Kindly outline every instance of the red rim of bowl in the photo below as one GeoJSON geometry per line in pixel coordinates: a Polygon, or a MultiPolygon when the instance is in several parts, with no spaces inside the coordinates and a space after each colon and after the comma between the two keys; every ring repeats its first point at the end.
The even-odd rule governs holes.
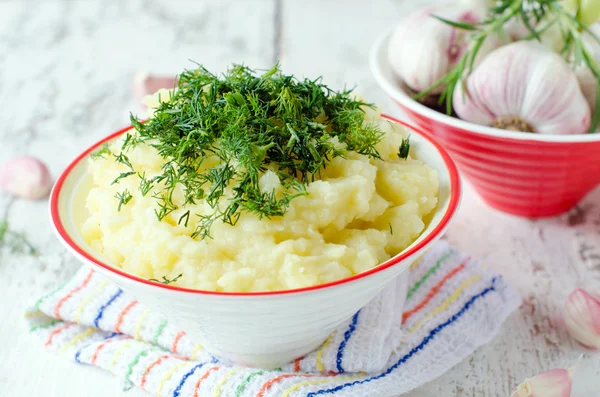
{"type": "Polygon", "coordinates": [[[82,257],[106,270],[117,274],[130,280],[142,283],[151,286],[169,290],[196,294],[226,296],[267,296],[296,293],[314,291],[343,284],[357,280],[388,268],[398,263],[418,251],[429,243],[444,230],[456,211],[460,200],[461,184],[457,168],[446,151],[427,134],[420,129],[388,115],[382,115],[382,117],[399,124],[417,133],[432,144],[440,154],[448,170],[450,178],[450,190],[451,196],[447,211],[434,230],[413,247],[398,255],[368,270],[349,277],[318,285],[295,289],[257,292],[226,292],[199,290],[157,283],[142,278],[123,271],[115,267],[101,262],[89,254],[73,241],[62,224],[59,214],[58,207],[59,198],[64,182],[74,167],[87,157],[90,153],[103,144],[133,128],[133,126],[129,126],[109,135],[86,150],[70,163],[57,180],[50,196],[50,208],[51,218],[58,234],[69,247],[82,257]]]}

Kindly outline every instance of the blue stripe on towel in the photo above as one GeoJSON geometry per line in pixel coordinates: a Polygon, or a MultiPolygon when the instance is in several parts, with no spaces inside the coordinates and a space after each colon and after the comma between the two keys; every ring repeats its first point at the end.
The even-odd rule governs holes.
{"type": "Polygon", "coordinates": [[[182,389],[186,381],[190,376],[194,374],[196,370],[208,363],[200,363],[192,368],[192,369],[183,376],[180,382],[173,392],[172,396],[175,397],[179,397],[182,389]]]}
{"type": "Polygon", "coordinates": [[[104,304],[99,308],[97,315],[94,321],[94,324],[96,328],[100,328],[99,326],[99,322],[101,319],[106,308],[110,306],[123,292],[120,288],[119,291],[115,294],[104,304]]]}
{"type": "Polygon", "coordinates": [[[358,311],[352,318],[352,320],[348,328],[344,334],[344,338],[340,344],[337,353],[336,361],[337,371],[341,373],[345,372],[342,365],[342,361],[345,348],[347,343],[356,329],[358,319],[360,311],[358,311]]]}
{"type": "Polygon", "coordinates": [[[391,373],[400,366],[406,362],[414,355],[423,348],[439,333],[445,328],[451,325],[463,316],[470,308],[474,302],[495,290],[497,278],[493,278],[491,281],[491,286],[486,288],[478,294],[470,298],[462,308],[445,322],[439,325],[435,328],[424,338],[420,344],[412,349],[409,353],[404,356],[395,364],[379,375],[362,380],[358,380],[340,385],[333,388],[320,390],[315,392],[308,393],[306,397],[312,397],[324,394],[332,394],[349,387],[366,383],[383,378],[391,373]]]}
{"type": "MultiPolygon", "coordinates": [[[[80,357],[81,352],[86,348],[98,342],[93,342],[85,346],[77,351],[74,357],[75,362],[81,364],[80,357]]],[[[103,340],[107,340],[119,335],[118,333],[114,332],[107,337],[103,340]]]]}

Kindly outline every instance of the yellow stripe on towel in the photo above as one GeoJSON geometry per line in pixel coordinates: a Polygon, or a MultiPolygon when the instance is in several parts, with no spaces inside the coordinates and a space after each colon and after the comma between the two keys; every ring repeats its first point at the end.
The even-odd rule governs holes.
{"type": "Polygon", "coordinates": [[[163,389],[167,381],[172,378],[173,374],[182,367],[191,364],[187,361],[185,361],[181,363],[177,365],[176,365],[164,375],[162,379],[160,380],[158,389],[157,390],[157,396],[160,396],[163,389]]]}
{"type": "Polygon", "coordinates": [[[454,291],[452,295],[445,300],[441,305],[436,308],[426,316],[417,322],[409,332],[411,334],[415,332],[421,325],[424,321],[434,316],[447,309],[449,305],[456,301],[460,296],[464,289],[465,289],[470,285],[479,280],[480,280],[480,276],[476,275],[468,279],[464,282],[454,291]]]}
{"type": "Polygon", "coordinates": [[[330,377],[322,379],[315,379],[301,382],[285,390],[281,397],[289,397],[291,393],[303,387],[331,382],[343,382],[357,379],[364,376],[364,373],[360,373],[352,376],[342,377],[341,378],[337,377],[330,377]]]}
{"type": "Polygon", "coordinates": [[[95,328],[90,328],[85,331],[78,334],[69,342],[65,344],[62,348],[60,353],[63,354],[67,351],[67,349],[75,345],[80,342],[87,337],[88,337],[98,332],[99,330],[95,328]]]}
{"type": "Polygon", "coordinates": [[[109,284],[109,280],[105,280],[105,281],[101,283],[99,287],[95,290],[87,297],[82,301],[77,310],[75,317],[75,322],[80,322],[80,319],[83,312],[85,308],[89,302],[99,295],[109,284]]]}
{"type": "Polygon", "coordinates": [[[320,372],[325,372],[323,362],[323,354],[326,349],[329,345],[330,344],[334,334],[332,333],[326,340],[318,351],[316,357],[316,362],[317,370],[320,372]]]}
{"type": "Polygon", "coordinates": [[[217,397],[220,396],[222,387],[235,373],[239,372],[242,368],[236,368],[227,372],[219,381],[215,386],[215,388],[213,393],[213,397],[217,397]]]}

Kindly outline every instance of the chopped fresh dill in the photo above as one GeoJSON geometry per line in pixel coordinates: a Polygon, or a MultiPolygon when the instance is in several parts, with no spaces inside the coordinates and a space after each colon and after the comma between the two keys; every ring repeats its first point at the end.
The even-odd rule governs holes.
{"type": "Polygon", "coordinates": [[[181,224],[183,220],[184,222],[184,226],[187,227],[188,225],[189,218],[190,214],[190,210],[188,210],[179,218],[178,223],[179,224],[181,224]]]}
{"type": "Polygon", "coordinates": [[[400,147],[399,145],[398,157],[402,159],[407,159],[410,151],[410,145],[409,138],[411,137],[406,137],[408,138],[403,138],[400,147]]]}
{"type": "Polygon", "coordinates": [[[151,179],[147,179],[146,176],[145,172],[141,174],[137,173],[140,179],[140,190],[142,194],[142,196],[145,196],[153,187],[153,180],[151,179]]]}
{"type": "MultiPolygon", "coordinates": [[[[317,178],[321,169],[333,158],[344,155],[346,151],[353,151],[376,159],[380,158],[375,146],[384,135],[377,124],[365,122],[365,108],[374,106],[352,97],[352,90],[333,91],[322,83],[321,78],[301,80],[281,73],[278,64],[261,75],[245,66],[235,65],[224,74],[218,77],[201,66],[196,69],[184,71],[179,77],[177,86],[168,101],[161,103],[150,120],[143,123],[132,115],[131,120],[137,134],[126,136],[121,152],[114,159],[136,172],[124,153],[140,144],[153,146],[164,159],[160,174],[148,179],[144,173],[139,174],[141,195],[151,192],[157,203],[156,215],[160,221],[178,208],[204,200],[211,209],[205,214],[194,214],[192,237],[209,238],[211,225],[217,220],[234,225],[243,211],[261,217],[283,216],[293,198],[307,194],[306,186],[317,178]],[[282,192],[264,191],[259,187],[259,177],[268,170],[275,172],[283,187],[282,192]],[[173,197],[177,185],[183,193],[183,202],[175,204],[173,197]]],[[[191,215],[188,210],[178,221],[188,226],[191,215]]],[[[129,200],[130,196],[119,196],[119,207],[129,200]]]]}
{"type": "Polygon", "coordinates": [[[112,153],[109,148],[109,145],[105,143],[105,144],[102,145],[100,149],[90,154],[91,159],[96,160],[101,158],[105,158],[105,156],[109,155],[113,154],[112,153]]]}
{"type": "Polygon", "coordinates": [[[116,192],[115,197],[118,201],[118,211],[120,211],[122,206],[128,204],[131,199],[133,197],[127,188],[122,192],[116,192]]]}
{"type": "Polygon", "coordinates": [[[129,171],[131,172],[126,172],[122,173],[110,184],[113,185],[117,183],[122,179],[132,175],[134,175],[137,173],[133,171],[129,171]]]}
{"type": "Polygon", "coordinates": [[[120,163],[128,167],[128,168],[133,170],[133,167],[129,161],[128,157],[122,153],[115,155],[115,161],[120,163]]]}
{"type": "Polygon", "coordinates": [[[391,223],[389,223],[389,228],[391,236],[392,235],[394,234],[393,231],[393,229],[391,223]]]}
{"type": "Polygon", "coordinates": [[[173,283],[174,283],[180,278],[184,275],[182,274],[180,274],[174,278],[171,280],[170,280],[164,276],[162,276],[162,281],[155,279],[149,279],[149,281],[153,281],[159,283],[161,283],[167,285],[173,283]]]}
{"type": "Polygon", "coordinates": [[[0,247],[7,247],[11,253],[16,254],[24,253],[31,255],[37,255],[37,251],[34,246],[30,243],[24,234],[10,230],[8,221],[6,219],[0,221],[0,247]]]}

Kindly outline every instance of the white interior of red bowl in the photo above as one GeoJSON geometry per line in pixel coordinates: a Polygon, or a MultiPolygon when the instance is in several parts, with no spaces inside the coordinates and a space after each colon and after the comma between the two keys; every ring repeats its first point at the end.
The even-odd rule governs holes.
{"type": "Polygon", "coordinates": [[[503,130],[472,123],[455,118],[431,109],[423,105],[411,98],[402,88],[399,83],[398,79],[393,72],[388,59],[388,47],[390,39],[394,30],[393,27],[378,37],[371,50],[370,57],[370,68],[376,80],[380,86],[391,98],[407,108],[425,117],[447,125],[484,135],[499,137],[516,140],[522,140],[546,142],[587,142],[600,140],[600,134],[553,135],[535,134],[503,130]]]}
{"type": "Polygon", "coordinates": [[[162,288],[192,293],[228,295],[268,295],[306,291],[330,287],[355,280],[397,264],[437,239],[446,229],[459,204],[461,191],[459,177],[456,167],[445,150],[424,134],[420,133],[416,129],[388,116],[384,117],[409,127],[411,147],[411,153],[428,164],[438,172],[440,183],[439,202],[425,229],[415,242],[392,258],[374,268],[350,277],[328,283],[300,289],[277,291],[245,293],[202,291],[155,283],[124,272],[87,244],[80,233],[80,226],[88,214],[85,204],[86,195],[92,185],[92,178],[87,169],[87,161],[89,154],[105,143],[116,139],[131,127],[118,131],[87,149],[72,162],[58,179],[51,195],[50,206],[52,221],[60,238],[70,251],[83,260],[93,263],[105,271],[109,271],[127,279],[162,288]]]}

